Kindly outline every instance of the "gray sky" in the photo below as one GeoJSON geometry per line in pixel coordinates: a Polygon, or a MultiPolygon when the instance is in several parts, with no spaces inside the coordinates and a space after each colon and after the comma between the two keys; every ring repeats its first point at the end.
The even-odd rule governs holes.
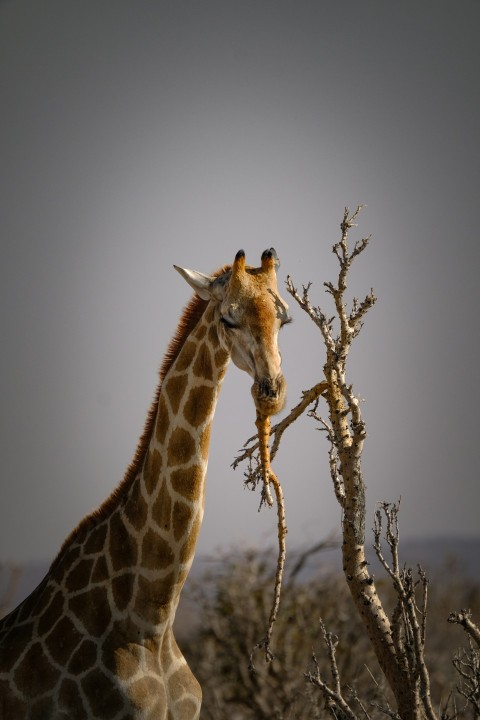
{"type": "MultiPolygon", "coordinates": [[[[401,530],[404,536],[478,534],[477,408],[480,401],[476,371],[478,348],[477,290],[480,108],[478,91],[480,2],[473,0],[250,1],[44,0],[2,1],[0,7],[1,442],[0,559],[50,559],[82,516],[98,505],[121,479],[133,453],[157,380],[157,368],[190,290],[172,267],[173,263],[209,272],[245,248],[248,263],[257,264],[264,248],[274,245],[281,259],[280,284],[289,273],[298,285],[313,280],[312,299],[329,308],[322,282],[334,278],[336,267],[331,252],[344,206],[366,203],[357,237],[373,233],[372,243],[354,270],[351,287],[361,296],[373,286],[379,298],[350,357],[351,379],[361,397],[369,434],[364,456],[370,524],[376,501],[402,499],[401,530]]],[[[229,469],[236,451],[255,429],[249,378],[232,366],[220,397],[211,445],[206,512],[198,552],[276,543],[274,512],[257,513],[259,497],[243,490],[242,472],[229,469]]],[[[315,541],[338,528],[340,516],[328,475],[327,442],[306,418],[287,435],[275,465],[285,492],[290,547],[315,541]]],[[[282,331],[281,346],[291,408],[302,391],[321,379],[323,352],[319,331],[291,302],[295,323],[282,331]]]]}

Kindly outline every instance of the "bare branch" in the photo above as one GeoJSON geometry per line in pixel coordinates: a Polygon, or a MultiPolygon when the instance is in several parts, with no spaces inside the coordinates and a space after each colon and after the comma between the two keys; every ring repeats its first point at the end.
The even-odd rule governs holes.
{"type": "Polygon", "coordinates": [[[333,318],[328,319],[319,307],[314,307],[311,303],[309,296],[309,292],[311,283],[303,287],[303,293],[300,295],[294,285],[290,276],[287,276],[286,284],[287,290],[301,307],[309,316],[321,331],[325,343],[330,350],[334,352],[335,346],[332,336],[332,328],[333,318]]]}
{"type": "Polygon", "coordinates": [[[257,423],[262,476],[264,482],[265,494],[268,500],[270,482],[274,487],[277,504],[278,554],[275,580],[274,597],[270,613],[267,631],[265,636],[253,649],[250,656],[250,669],[254,671],[253,656],[256,649],[264,648],[267,662],[273,660],[274,656],[270,647],[274,624],[277,618],[280,602],[282,584],[286,553],[286,537],[287,531],[284,500],[282,487],[277,477],[271,468],[270,461],[269,439],[270,435],[270,417],[257,415],[257,423]]]}
{"type": "Polygon", "coordinates": [[[471,616],[472,614],[470,610],[463,609],[459,612],[452,612],[447,619],[449,623],[461,625],[470,637],[475,641],[476,645],[480,648],[480,628],[472,621],[471,616]]]}
{"type": "Polygon", "coordinates": [[[476,718],[480,717],[480,653],[473,645],[471,638],[469,638],[469,649],[468,653],[465,649],[460,650],[453,661],[454,666],[462,680],[461,684],[456,687],[458,691],[472,707],[476,718]]]}
{"type": "MultiPolygon", "coordinates": [[[[313,684],[320,688],[325,699],[326,706],[333,718],[339,717],[335,712],[335,705],[342,713],[344,718],[348,720],[359,720],[358,716],[354,713],[347,702],[342,695],[340,688],[336,686],[337,689],[333,689],[322,679],[318,662],[314,652],[312,656],[315,667],[315,673],[305,673],[305,677],[313,684]]],[[[334,665],[334,670],[332,667],[332,673],[337,671],[334,649],[332,646],[332,640],[329,641],[325,632],[324,637],[327,646],[330,660],[334,665]]]]}
{"type": "Polygon", "coordinates": [[[377,299],[372,288],[370,292],[365,298],[361,304],[358,304],[354,299],[354,304],[348,320],[349,325],[353,331],[353,337],[357,336],[363,325],[362,318],[375,303],[377,299]]]}
{"type": "MultiPolygon", "coordinates": [[[[301,399],[298,404],[294,407],[286,417],[271,428],[270,435],[274,437],[270,452],[270,458],[273,460],[279,447],[282,436],[286,429],[303,414],[308,407],[317,400],[327,387],[327,383],[324,381],[318,383],[308,390],[303,391],[301,399]]],[[[243,452],[235,458],[232,466],[235,470],[241,462],[252,460],[252,466],[249,471],[245,473],[247,478],[246,482],[253,483],[254,488],[260,476],[259,459],[258,457],[255,463],[255,457],[258,453],[259,448],[258,433],[248,439],[244,445],[243,452]]]]}

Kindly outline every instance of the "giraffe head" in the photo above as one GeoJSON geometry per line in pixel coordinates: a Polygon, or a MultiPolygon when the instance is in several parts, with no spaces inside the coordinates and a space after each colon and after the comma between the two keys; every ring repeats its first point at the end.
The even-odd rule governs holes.
{"type": "Polygon", "coordinates": [[[238,251],[232,266],[217,276],[210,277],[196,271],[175,267],[201,298],[212,303],[219,342],[229,353],[234,363],[253,378],[252,395],[258,412],[262,415],[273,415],[284,407],[286,396],[286,383],[281,370],[281,357],[278,347],[278,332],[281,326],[289,322],[288,306],[278,293],[276,273],[279,263],[275,250],[271,248],[264,251],[261,257],[261,266],[257,268],[246,266],[244,250],[238,251]]]}

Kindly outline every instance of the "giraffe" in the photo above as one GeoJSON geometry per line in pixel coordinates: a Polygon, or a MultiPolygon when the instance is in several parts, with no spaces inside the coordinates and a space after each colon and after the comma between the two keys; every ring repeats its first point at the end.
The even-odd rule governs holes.
{"type": "Polygon", "coordinates": [[[172,627],[182,588],[190,569],[203,516],[210,429],[219,391],[229,360],[253,377],[252,394],[258,415],[271,415],[284,408],[286,389],[278,346],[278,329],[290,320],[287,303],[278,294],[276,272],[279,262],[274,248],[263,252],[258,269],[246,265],[244,250],[238,252],[232,265],[224,267],[212,276],[174,266],[196,292],[183,313],[160,370],[160,382],[135,454],[122,482],[96,511],[84,518],[66,540],[42,582],[29,597],[0,622],[0,720],[192,720],[200,715],[201,689],[175,641],[172,627]]]}

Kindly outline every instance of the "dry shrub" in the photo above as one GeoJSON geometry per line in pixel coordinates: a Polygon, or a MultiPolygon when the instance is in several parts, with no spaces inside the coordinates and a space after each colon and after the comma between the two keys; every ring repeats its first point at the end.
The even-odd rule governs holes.
{"type": "MultiPolygon", "coordinates": [[[[372,718],[385,718],[381,709],[392,705],[392,698],[342,575],[334,571],[314,572],[304,581],[285,581],[279,615],[274,629],[272,643],[275,659],[268,664],[261,650],[251,651],[264,635],[268,622],[275,576],[274,551],[267,553],[248,552],[243,556],[227,555],[212,564],[212,568],[188,587],[189,601],[196,606],[196,621],[180,645],[203,688],[202,720],[289,720],[297,717],[306,720],[332,717],[326,708],[320,692],[307,680],[306,673],[314,670],[312,656],[314,651],[323,677],[330,679],[330,665],[319,622],[321,618],[327,630],[339,637],[336,657],[344,694],[362,716],[357,696],[372,718]]],[[[447,618],[452,608],[479,605],[480,586],[471,579],[462,576],[458,569],[446,566],[436,573],[435,582],[430,584],[427,632],[427,661],[431,675],[432,695],[440,707],[444,706],[458,681],[452,662],[455,650],[466,642],[461,630],[448,625],[447,618]]],[[[394,601],[388,580],[379,578],[377,584],[387,606],[394,601]]],[[[474,717],[457,696],[457,709],[462,708],[461,718],[474,717]]]]}

